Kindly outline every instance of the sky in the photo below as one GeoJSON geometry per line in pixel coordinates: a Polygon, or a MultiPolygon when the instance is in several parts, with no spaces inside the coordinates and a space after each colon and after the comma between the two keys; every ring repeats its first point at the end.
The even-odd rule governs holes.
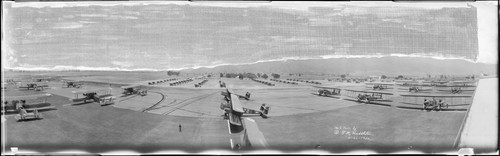
{"type": "Polygon", "coordinates": [[[3,2],[2,47],[2,66],[8,69],[42,69],[61,70],[65,69],[102,70],[169,70],[206,67],[233,64],[250,64],[260,62],[299,59],[354,57],[379,57],[384,56],[444,58],[463,59],[480,63],[497,64],[497,23],[492,23],[493,19],[497,20],[496,3],[398,3],[386,2],[373,4],[361,3],[297,2],[250,3],[176,2],[91,2],[65,3],[61,2],[27,3],[19,3],[3,2]],[[471,9],[470,5],[481,9],[471,9]]]}

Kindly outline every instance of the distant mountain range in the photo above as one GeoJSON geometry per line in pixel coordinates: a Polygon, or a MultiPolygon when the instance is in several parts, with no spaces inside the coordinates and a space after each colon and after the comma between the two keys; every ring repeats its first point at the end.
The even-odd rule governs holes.
{"type": "Polygon", "coordinates": [[[381,58],[343,58],[321,59],[299,60],[280,61],[270,62],[265,62],[253,64],[241,65],[227,65],[210,68],[203,68],[183,70],[182,72],[205,73],[221,73],[243,72],[266,73],[311,73],[309,74],[318,73],[332,74],[339,73],[347,73],[359,75],[377,75],[381,74],[392,75],[397,75],[401,74],[406,75],[423,75],[430,74],[435,75],[439,74],[452,75],[475,74],[480,74],[484,73],[493,74],[497,74],[497,65],[493,64],[475,63],[458,59],[451,59],[441,60],[429,58],[395,57],[383,57],[381,58]]]}

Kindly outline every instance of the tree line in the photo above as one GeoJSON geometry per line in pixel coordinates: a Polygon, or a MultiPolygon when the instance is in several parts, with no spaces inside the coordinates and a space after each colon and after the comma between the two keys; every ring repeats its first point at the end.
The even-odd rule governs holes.
{"type": "MultiPolygon", "coordinates": [[[[231,78],[237,78],[241,79],[246,78],[252,79],[259,78],[267,79],[270,77],[267,74],[263,73],[230,73],[220,73],[219,75],[220,77],[231,78]]],[[[280,78],[280,74],[272,73],[271,76],[276,79],[280,78]]]]}

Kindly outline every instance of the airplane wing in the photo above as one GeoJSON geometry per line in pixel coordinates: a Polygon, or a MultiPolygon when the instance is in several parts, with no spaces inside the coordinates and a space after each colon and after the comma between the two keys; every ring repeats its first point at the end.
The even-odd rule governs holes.
{"type": "Polygon", "coordinates": [[[231,97],[231,106],[233,111],[240,113],[244,113],[244,111],[242,107],[239,99],[237,95],[231,94],[230,93],[231,97]]]}
{"type": "Polygon", "coordinates": [[[242,122],[240,117],[230,112],[231,113],[228,113],[230,125],[231,124],[239,126],[242,126],[242,122]]]}
{"type": "Polygon", "coordinates": [[[446,97],[455,98],[462,98],[473,97],[470,95],[426,95],[420,94],[422,95],[414,94],[404,94],[399,96],[408,97],[435,97],[448,98],[446,97]]]}
{"type": "Polygon", "coordinates": [[[340,88],[331,87],[321,86],[312,86],[316,88],[328,89],[341,90],[340,88]]]}
{"type": "MultiPolygon", "coordinates": [[[[450,92],[453,90],[449,89],[439,89],[436,91],[446,91],[450,92]]],[[[462,89],[459,91],[475,91],[475,89],[462,89]]]]}
{"type": "Polygon", "coordinates": [[[355,92],[366,93],[374,93],[388,95],[394,95],[391,93],[383,92],[369,91],[354,90],[348,89],[344,89],[347,91],[355,92]]]}
{"type": "Polygon", "coordinates": [[[394,83],[388,83],[376,82],[372,82],[370,83],[364,83],[367,85],[394,85],[394,83]]]}
{"type": "Polygon", "coordinates": [[[13,96],[5,97],[4,101],[5,100],[7,101],[18,100],[24,100],[37,99],[43,97],[48,97],[53,95],[48,93],[46,94],[39,94],[33,95],[17,96],[13,96]]]}
{"type": "Polygon", "coordinates": [[[120,87],[123,89],[130,88],[136,88],[142,86],[139,84],[134,84],[132,85],[124,86],[120,87]]]}
{"type": "Polygon", "coordinates": [[[72,91],[72,93],[76,94],[80,94],[94,92],[105,91],[112,90],[112,88],[105,88],[103,89],[94,89],[82,90],[72,91]]]}
{"type": "Polygon", "coordinates": [[[477,87],[474,85],[447,85],[445,86],[437,86],[440,87],[477,87]]]}
{"type": "Polygon", "coordinates": [[[245,130],[244,139],[245,137],[245,142],[255,149],[259,149],[268,147],[268,144],[263,134],[258,127],[256,122],[255,121],[255,120],[248,118],[243,118],[243,122],[245,130]]]}

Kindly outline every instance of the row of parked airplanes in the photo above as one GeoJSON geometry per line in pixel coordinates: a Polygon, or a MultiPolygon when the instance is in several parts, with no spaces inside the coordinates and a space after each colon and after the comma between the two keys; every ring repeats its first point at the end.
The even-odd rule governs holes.
{"type": "MultiPolygon", "coordinates": [[[[249,92],[243,95],[238,94],[229,89],[227,89],[220,94],[224,96],[224,101],[220,107],[224,112],[224,118],[228,120],[231,133],[237,133],[242,132],[241,143],[235,143],[231,139],[231,147],[234,149],[254,149],[267,147],[267,143],[262,132],[259,129],[255,121],[249,117],[261,116],[263,118],[267,118],[270,108],[269,106],[262,105],[259,110],[242,107],[240,99],[249,100],[251,95],[249,92]]],[[[39,111],[56,109],[56,107],[47,102],[47,98],[53,95],[48,93],[47,94],[43,94],[23,96],[12,96],[4,98],[2,103],[4,104],[2,108],[6,113],[20,113],[14,117],[18,120],[43,119],[42,115],[39,111]],[[27,104],[25,100],[29,100],[34,103],[27,104]]],[[[105,89],[85,90],[71,91],[75,94],[75,98],[69,99],[73,102],[81,102],[86,103],[92,101],[104,105],[113,104],[115,98],[111,93],[111,88],[107,88],[105,89]]],[[[143,96],[147,95],[147,89],[141,89],[141,85],[135,84],[137,85],[122,86],[123,92],[122,91],[123,96],[127,96],[136,94],[143,96]]],[[[64,81],[63,85],[67,87],[81,88],[83,84],[72,81],[64,81]]],[[[35,88],[41,85],[37,84],[22,88],[35,88]]]]}
{"type": "MultiPolygon", "coordinates": [[[[38,119],[42,119],[42,115],[37,111],[42,111],[56,109],[56,107],[47,102],[47,98],[53,95],[48,93],[47,94],[43,94],[20,96],[12,96],[6,97],[2,99],[2,112],[9,113],[19,113],[15,118],[19,120],[38,119]],[[27,101],[31,101],[31,103],[27,103],[27,101]]],[[[102,106],[114,104],[116,99],[116,97],[111,94],[112,88],[99,89],[81,89],[72,92],[76,97],[68,99],[75,105],[91,102],[95,102],[102,105],[102,106]]],[[[147,89],[141,89],[141,85],[135,84],[136,85],[122,86],[123,92],[122,91],[123,96],[127,96],[135,94],[143,96],[147,95],[147,89]]],[[[38,82],[30,82],[23,86],[19,86],[20,89],[25,89],[42,90],[49,86],[46,84],[41,84],[38,82]]],[[[63,87],[72,88],[81,88],[83,84],[75,81],[63,81],[63,87]]]]}
{"type": "Polygon", "coordinates": [[[472,94],[462,94],[462,93],[475,91],[475,89],[462,89],[462,87],[475,87],[474,82],[455,82],[450,85],[444,85],[444,82],[429,84],[418,84],[404,83],[400,84],[388,83],[366,83],[369,90],[362,90],[346,89],[335,87],[313,86],[316,88],[312,94],[325,97],[329,97],[348,100],[362,103],[382,105],[387,106],[392,106],[387,102],[392,102],[394,101],[385,97],[395,94],[388,92],[382,92],[381,90],[395,89],[387,86],[399,85],[408,88],[397,88],[403,91],[405,90],[411,93],[416,93],[420,92],[429,94],[400,94],[398,95],[404,98],[413,98],[416,100],[420,98],[424,98],[424,100],[416,103],[400,102],[404,104],[408,104],[408,106],[395,106],[401,108],[412,109],[429,110],[428,107],[432,110],[451,110],[464,111],[467,109],[451,109],[447,107],[460,107],[470,104],[460,103],[450,103],[451,99],[460,98],[471,98],[472,94]],[[437,91],[445,94],[438,94],[431,93],[433,89],[432,88],[426,89],[422,89],[422,86],[431,86],[441,88],[447,87],[451,89],[437,89],[437,91]],[[457,94],[461,94],[463,95],[455,95],[457,94]],[[416,107],[421,106],[423,107],[416,107]]]}
{"type": "MultiPolygon", "coordinates": [[[[228,124],[231,133],[237,133],[241,134],[240,143],[234,143],[231,138],[231,147],[235,149],[244,149],[251,148],[253,149],[264,148],[268,146],[267,142],[263,134],[259,129],[255,121],[252,117],[257,117],[268,118],[270,107],[264,104],[257,110],[243,107],[239,99],[250,100],[250,92],[242,95],[236,93],[229,88],[222,92],[224,101],[220,106],[224,113],[224,118],[228,120],[228,124]]],[[[42,115],[37,111],[41,110],[56,109],[47,102],[47,98],[52,94],[43,94],[37,95],[10,97],[4,99],[4,106],[2,109],[8,112],[10,111],[20,113],[15,117],[19,120],[34,119],[41,119],[42,115]],[[34,99],[43,99],[38,103],[26,105],[26,101],[34,99]],[[10,105],[7,101],[11,101],[10,105]]],[[[393,102],[383,97],[389,95],[394,95],[391,93],[372,91],[366,91],[328,87],[315,86],[316,90],[313,94],[320,96],[338,98],[342,96],[348,96],[347,100],[367,103],[380,104],[383,102],[393,102]]],[[[114,104],[115,97],[111,93],[111,87],[106,89],[86,90],[73,91],[75,98],[69,99],[74,102],[81,102],[85,103],[89,101],[97,102],[102,105],[114,104]]],[[[426,97],[430,99],[428,103],[423,103],[423,109],[441,104],[436,102],[435,98],[447,98],[472,97],[469,95],[423,95],[409,94],[407,95],[399,95],[405,97],[426,97]]],[[[130,85],[128,86],[122,86],[124,96],[136,94],[143,96],[147,95],[147,89],[141,89],[141,85],[130,85]]],[[[366,83],[372,85],[371,89],[378,90],[393,89],[388,87],[395,84],[379,83],[366,83]]],[[[72,81],[64,81],[63,85],[67,87],[81,88],[83,84],[72,81]]],[[[38,87],[47,87],[49,86],[33,83],[21,88],[34,89],[38,87]]],[[[396,85],[405,86],[409,86],[408,90],[412,93],[412,87],[420,87],[414,84],[409,85],[404,83],[396,85]]],[[[454,85],[445,87],[474,87],[474,85],[454,85]]],[[[446,104],[449,106],[460,105],[458,104],[446,104]]],[[[416,92],[424,91],[418,88],[416,92]]],[[[421,109],[415,107],[411,109],[421,109]]],[[[223,82],[218,82],[222,85],[223,82]]]]}

